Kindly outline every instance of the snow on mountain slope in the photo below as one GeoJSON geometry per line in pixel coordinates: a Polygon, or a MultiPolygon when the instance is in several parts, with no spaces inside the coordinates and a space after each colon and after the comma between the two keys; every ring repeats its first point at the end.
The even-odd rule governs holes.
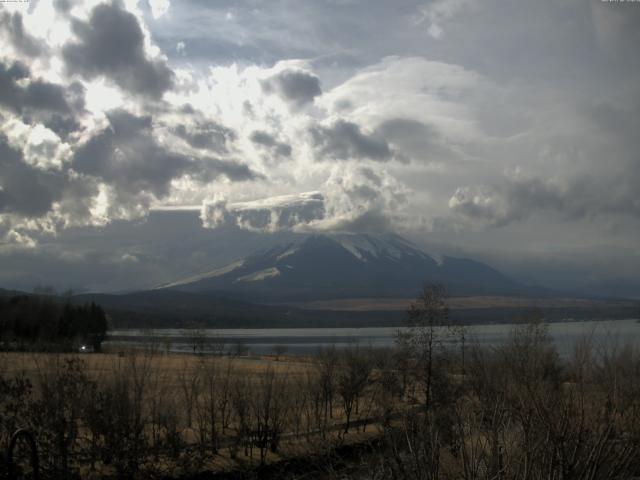
{"type": "Polygon", "coordinates": [[[429,256],[410,242],[395,235],[376,236],[364,234],[357,235],[353,234],[336,234],[329,237],[338,241],[342,246],[359,259],[365,261],[369,259],[376,259],[385,256],[392,258],[400,259],[404,256],[415,256],[425,258],[429,256]]]}
{"type": "Polygon", "coordinates": [[[269,278],[276,277],[280,275],[280,271],[276,267],[272,267],[260,271],[239,277],[234,282],[252,282],[261,281],[269,278]]]}
{"type": "Polygon", "coordinates": [[[210,278],[213,278],[224,275],[242,267],[244,263],[244,260],[241,260],[228,265],[217,269],[180,280],[171,283],[158,286],[156,289],[165,288],[171,288],[196,282],[210,278]]]}
{"type": "Polygon", "coordinates": [[[282,253],[276,257],[278,259],[276,260],[281,260],[292,254],[296,253],[297,249],[297,247],[292,247],[288,249],[283,253],[282,253]]]}

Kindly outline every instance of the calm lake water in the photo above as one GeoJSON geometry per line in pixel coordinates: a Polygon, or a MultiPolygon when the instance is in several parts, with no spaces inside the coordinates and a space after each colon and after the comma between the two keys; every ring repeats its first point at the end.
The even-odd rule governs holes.
{"type": "MultiPolygon", "coordinates": [[[[354,346],[380,348],[393,346],[399,328],[374,327],[376,328],[337,328],[235,329],[205,329],[201,330],[179,329],[154,329],[146,330],[126,329],[110,331],[105,346],[120,347],[150,345],[155,344],[159,349],[177,352],[193,352],[195,344],[202,345],[202,351],[216,351],[220,349],[227,351],[240,349],[256,355],[271,354],[280,346],[287,354],[311,354],[322,348],[334,346],[339,349],[354,346]]],[[[549,330],[559,352],[563,356],[571,352],[576,342],[586,337],[590,338],[596,347],[629,344],[640,347],[640,323],[635,319],[628,320],[578,321],[555,323],[549,324],[549,330]]],[[[506,341],[515,327],[511,324],[492,324],[467,327],[467,344],[477,344],[487,346],[496,346],[506,341]]]]}

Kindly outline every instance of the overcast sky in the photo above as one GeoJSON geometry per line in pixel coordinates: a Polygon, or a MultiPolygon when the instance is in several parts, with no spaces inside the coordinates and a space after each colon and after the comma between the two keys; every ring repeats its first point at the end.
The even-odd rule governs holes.
{"type": "Polygon", "coordinates": [[[25,288],[37,282],[78,289],[109,290],[145,287],[197,269],[223,263],[262,244],[285,240],[296,232],[398,232],[431,249],[484,260],[525,282],[640,297],[640,2],[457,0],[414,1],[408,0],[131,0],[115,1],[33,0],[0,4],[0,252],[0,286],[25,288]]]}

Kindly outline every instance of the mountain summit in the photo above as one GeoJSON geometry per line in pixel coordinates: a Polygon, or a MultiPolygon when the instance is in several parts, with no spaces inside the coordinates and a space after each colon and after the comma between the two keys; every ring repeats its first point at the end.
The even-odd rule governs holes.
{"type": "Polygon", "coordinates": [[[359,297],[413,297],[425,282],[443,283],[452,295],[506,295],[523,293],[524,287],[484,263],[468,259],[450,257],[434,258],[409,241],[393,234],[378,235],[360,234],[307,235],[301,241],[278,246],[262,252],[258,252],[230,265],[157,287],[198,293],[223,292],[255,302],[286,302],[359,297]]]}

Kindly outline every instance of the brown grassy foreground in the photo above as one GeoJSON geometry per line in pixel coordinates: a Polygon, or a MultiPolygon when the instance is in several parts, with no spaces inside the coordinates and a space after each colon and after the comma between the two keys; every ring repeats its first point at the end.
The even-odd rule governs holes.
{"type": "MultiPolygon", "coordinates": [[[[627,300],[601,300],[578,298],[545,298],[490,296],[467,296],[465,297],[452,297],[448,299],[448,305],[453,310],[501,308],[517,308],[521,309],[542,308],[570,308],[574,307],[586,309],[600,308],[604,310],[615,306],[632,308],[636,306],[635,302],[627,300]]],[[[343,299],[322,300],[294,303],[290,305],[305,309],[336,311],[405,311],[407,306],[413,300],[408,298],[349,298],[343,299]]]]}
{"type": "Polygon", "coordinates": [[[373,432],[362,419],[376,417],[375,390],[369,382],[374,374],[371,353],[355,351],[344,355],[331,350],[311,359],[292,357],[246,357],[162,354],[155,350],[140,350],[117,354],[0,353],[0,402],[1,444],[6,447],[10,432],[25,426],[37,434],[44,473],[52,478],[71,474],[89,477],[143,478],[192,474],[203,471],[226,471],[322,452],[335,446],[368,438],[373,432]],[[345,361],[356,366],[347,368],[345,361]]]}
{"type": "Polygon", "coordinates": [[[586,338],[569,359],[559,359],[542,323],[517,327],[508,343],[492,350],[464,347],[445,352],[431,328],[423,326],[393,351],[350,350],[342,352],[326,351],[313,358],[236,358],[224,356],[166,355],[151,351],[93,355],[0,354],[0,443],[6,445],[8,433],[21,426],[36,432],[45,477],[184,478],[203,472],[232,472],[226,478],[257,478],[494,479],[638,479],[640,462],[640,357],[635,349],[622,345],[594,346],[586,338]],[[344,452],[344,444],[368,444],[367,448],[350,450],[349,457],[334,452],[344,452]],[[283,469],[255,469],[262,463],[283,469]]]}

